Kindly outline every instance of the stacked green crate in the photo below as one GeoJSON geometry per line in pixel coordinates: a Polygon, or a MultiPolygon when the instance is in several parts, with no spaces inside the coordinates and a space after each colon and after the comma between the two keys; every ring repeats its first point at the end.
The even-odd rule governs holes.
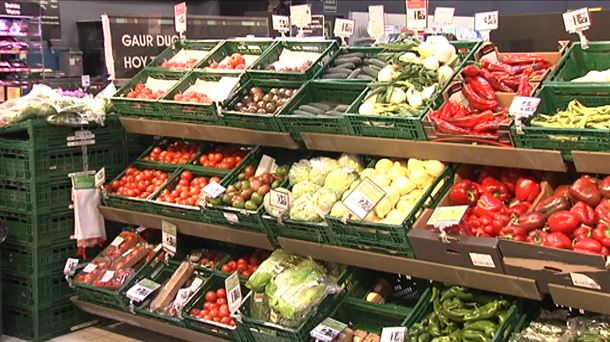
{"type": "MultiPolygon", "coordinates": [[[[67,174],[84,170],[83,150],[80,146],[67,147],[67,138],[74,135],[80,128],[53,126],[42,120],[30,120],[0,129],[0,220],[5,221],[8,227],[8,238],[1,248],[3,323],[5,334],[33,341],[46,340],[69,331],[74,327],[92,320],[91,316],[79,312],[68,299],[74,293],[64,279],[63,268],[67,257],[76,257],[76,244],[70,238],[74,228],[74,215],[71,205],[71,181],[67,174]]],[[[87,162],[89,170],[98,170],[105,166],[109,178],[116,175],[125,167],[127,160],[126,134],[117,119],[107,118],[105,127],[89,128],[95,136],[95,144],[87,145],[87,162]]]]}

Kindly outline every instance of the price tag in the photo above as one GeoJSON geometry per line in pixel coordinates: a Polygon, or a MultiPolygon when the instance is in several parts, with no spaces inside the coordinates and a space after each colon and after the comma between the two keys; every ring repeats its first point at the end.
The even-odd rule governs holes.
{"type": "Polygon", "coordinates": [[[474,253],[469,253],[469,255],[473,265],[476,266],[490,268],[496,268],[495,264],[491,255],[486,254],[474,253]]]}
{"type": "Polygon", "coordinates": [[[186,2],[181,2],[183,3],[179,3],[174,6],[175,24],[175,28],[176,32],[181,33],[183,33],[187,31],[187,22],[186,18],[187,12],[187,7],[186,2]]]}
{"type": "Polygon", "coordinates": [[[567,12],[562,14],[565,30],[569,33],[574,33],[578,31],[583,31],[589,29],[591,24],[590,19],[588,8],[583,8],[576,10],[567,12]]]}
{"type": "Polygon", "coordinates": [[[288,193],[280,191],[274,190],[272,189],[270,192],[270,204],[271,206],[281,210],[283,212],[288,210],[290,205],[289,201],[289,197],[288,193]]]}
{"type": "Polygon", "coordinates": [[[455,8],[449,7],[436,7],[435,9],[433,21],[434,25],[441,26],[446,25],[450,25],[453,23],[453,19],[455,11],[455,8]]]}
{"type": "Polygon", "coordinates": [[[90,263],[81,271],[84,273],[90,273],[96,269],[97,268],[97,264],[90,263]]]}
{"type": "Polygon", "coordinates": [[[290,7],[290,20],[292,24],[297,27],[302,28],[310,24],[312,18],[311,13],[311,9],[309,5],[294,5],[290,7]]]}
{"type": "Polygon", "coordinates": [[[267,155],[263,155],[259,163],[255,172],[255,176],[259,176],[267,172],[274,172],[277,168],[276,160],[273,158],[267,155]]]}
{"type": "Polygon", "coordinates": [[[175,255],[177,251],[177,226],[169,222],[162,220],[162,245],[164,250],[170,254],[175,255]]]}
{"type": "Polygon", "coordinates": [[[109,270],[105,272],[100,281],[101,283],[105,283],[111,280],[114,276],[115,272],[110,270],[109,270]]]}
{"type": "Polygon", "coordinates": [[[407,20],[406,25],[407,29],[414,30],[421,30],[427,27],[427,0],[406,0],[406,12],[407,20]]]}
{"type": "Polygon", "coordinates": [[[498,11],[492,11],[488,12],[483,12],[475,13],[475,31],[487,31],[496,30],[498,27],[499,19],[499,15],[498,11]]]}
{"type": "Polygon", "coordinates": [[[406,333],[406,327],[387,327],[382,329],[382,333],[381,335],[380,342],[403,342],[405,341],[406,333]]]}
{"type": "Polygon", "coordinates": [[[124,241],[124,239],[120,236],[116,236],[115,238],[110,245],[116,247],[116,248],[120,247],[120,246],[124,241]]]}
{"type": "Polygon", "coordinates": [[[203,284],[204,283],[203,279],[196,277],[193,281],[189,289],[190,289],[191,293],[195,293],[203,284]]]}
{"type": "Polygon", "coordinates": [[[81,78],[81,84],[83,88],[85,88],[89,87],[91,83],[90,79],[90,75],[82,75],[81,78]]]}
{"type": "Polygon", "coordinates": [[[352,213],[361,219],[363,219],[374,209],[377,204],[386,194],[383,189],[368,178],[364,178],[356,187],[345,199],[343,203],[352,213]]]}
{"type": "Polygon", "coordinates": [[[141,302],[145,300],[148,296],[158,289],[161,285],[149,279],[144,279],[139,282],[133,286],[126,292],[126,296],[130,299],[137,302],[141,302]]]}
{"type": "Polygon", "coordinates": [[[254,301],[258,303],[262,303],[264,300],[264,293],[257,293],[255,294],[254,295],[254,301]]]}
{"type": "Polygon", "coordinates": [[[312,330],[310,332],[310,336],[318,341],[329,342],[334,340],[348,325],[329,317],[325,319],[312,330]]]}
{"type": "Polygon", "coordinates": [[[588,276],[584,274],[580,273],[570,273],[570,276],[572,280],[573,285],[580,287],[588,288],[592,289],[601,290],[601,286],[594,280],[588,276]]]}
{"type": "Polygon", "coordinates": [[[338,18],[336,18],[335,21],[334,31],[334,35],[340,37],[348,37],[352,36],[354,32],[355,22],[354,20],[338,18]]]}
{"type": "Polygon", "coordinates": [[[106,174],[105,167],[102,167],[95,175],[95,187],[102,187],[106,180],[106,174]]]}
{"type": "Polygon", "coordinates": [[[64,275],[70,276],[74,275],[79,262],[79,259],[73,258],[68,258],[64,267],[64,275]]]}
{"type": "Polygon", "coordinates": [[[226,220],[230,223],[234,224],[239,223],[239,219],[237,215],[235,213],[223,212],[223,215],[226,220]]]}
{"type": "Polygon", "coordinates": [[[369,12],[368,33],[373,37],[379,38],[383,36],[385,32],[385,21],[384,8],[383,4],[378,6],[369,6],[369,12]]]}
{"type": "Polygon", "coordinates": [[[528,117],[533,115],[536,111],[541,100],[540,98],[520,96],[516,96],[513,100],[509,108],[509,113],[514,116],[523,117],[528,117]]]}
{"type": "Polygon", "coordinates": [[[276,15],[272,15],[272,25],[273,29],[279,32],[289,32],[290,30],[290,20],[288,16],[276,15]]]}
{"type": "Polygon", "coordinates": [[[192,293],[190,290],[190,286],[189,288],[184,288],[179,290],[174,301],[173,306],[177,311],[180,311],[185,306],[189,299],[192,293]]]}
{"type": "Polygon", "coordinates": [[[222,194],[226,191],[226,188],[221,185],[220,184],[215,182],[211,182],[202,189],[202,190],[205,194],[211,198],[216,198],[222,194]]]}
{"type": "Polygon", "coordinates": [[[241,304],[242,300],[241,288],[240,287],[238,273],[234,272],[232,275],[225,279],[225,288],[227,295],[227,301],[230,312],[232,313],[236,312],[239,308],[241,304]]]}
{"type": "Polygon", "coordinates": [[[445,227],[449,227],[460,223],[467,210],[469,206],[467,205],[463,205],[459,206],[442,206],[436,208],[427,222],[427,224],[438,228],[445,227]]]}

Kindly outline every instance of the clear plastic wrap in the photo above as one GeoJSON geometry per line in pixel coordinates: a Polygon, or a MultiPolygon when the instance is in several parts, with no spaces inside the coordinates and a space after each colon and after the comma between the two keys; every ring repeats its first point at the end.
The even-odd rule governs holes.
{"type": "Polygon", "coordinates": [[[281,249],[277,249],[263,262],[259,266],[247,281],[246,286],[253,291],[258,292],[262,292],[270,281],[278,274],[282,272],[286,269],[292,267],[298,263],[301,259],[295,256],[290,255],[281,249]]]}

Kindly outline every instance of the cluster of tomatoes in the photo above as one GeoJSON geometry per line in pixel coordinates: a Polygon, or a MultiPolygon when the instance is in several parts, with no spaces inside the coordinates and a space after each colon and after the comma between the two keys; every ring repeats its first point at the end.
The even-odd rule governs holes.
{"type": "Polygon", "coordinates": [[[107,190],[111,193],[123,196],[145,199],[151,195],[161,186],[162,186],[169,177],[168,172],[157,170],[141,170],[134,167],[129,167],[121,178],[113,181],[107,186],[107,190]]]}
{"type": "Polygon", "coordinates": [[[155,146],[147,156],[143,158],[144,160],[160,162],[172,164],[187,164],[192,159],[193,159],[200,149],[199,145],[181,141],[178,141],[171,144],[164,149],[160,146],[155,146]]]}
{"type": "Polygon", "coordinates": [[[202,166],[211,168],[215,168],[231,170],[238,166],[248,151],[238,147],[223,147],[221,146],[206,154],[202,154],[199,158],[198,162],[202,166]]]}
{"type": "Polygon", "coordinates": [[[266,260],[269,256],[270,252],[265,250],[257,249],[251,254],[247,254],[236,260],[232,260],[228,262],[222,266],[221,271],[225,273],[232,273],[236,271],[242,276],[248,278],[255,272],[262,261],[266,260]]]}
{"type": "Polygon", "coordinates": [[[210,183],[220,183],[220,178],[216,177],[195,177],[191,171],[186,170],[181,173],[178,184],[172,190],[164,189],[158,197],[158,201],[191,206],[195,206],[200,202],[202,189],[210,183]]]}
{"type": "Polygon", "coordinates": [[[207,105],[212,104],[212,101],[206,94],[193,91],[188,91],[184,93],[177,93],[174,97],[175,101],[192,103],[205,104],[207,105]]]}
{"type": "Polygon", "coordinates": [[[226,254],[222,252],[215,250],[205,250],[200,258],[197,263],[201,266],[207,268],[216,268],[216,267],[225,256],[226,254]]]}
{"type": "Polygon", "coordinates": [[[219,63],[214,61],[210,63],[209,68],[214,69],[242,70],[246,69],[246,63],[245,58],[240,53],[235,53],[227,57],[219,63]]]}
{"type": "Polygon", "coordinates": [[[232,327],[236,325],[234,320],[230,317],[230,313],[227,302],[226,292],[225,288],[220,288],[215,291],[207,291],[205,295],[205,302],[202,309],[193,308],[191,311],[191,315],[203,320],[217,322],[232,327]]]}
{"type": "Polygon", "coordinates": [[[176,69],[188,69],[193,68],[197,65],[199,61],[195,58],[190,58],[192,59],[188,59],[185,63],[174,61],[165,61],[161,63],[161,67],[163,68],[176,69]]]}
{"type": "Polygon", "coordinates": [[[141,83],[136,85],[134,89],[129,92],[128,91],[127,98],[142,99],[158,99],[162,97],[165,91],[159,90],[153,92],[153,90],[145,86],[145,84],[141,83]]]}

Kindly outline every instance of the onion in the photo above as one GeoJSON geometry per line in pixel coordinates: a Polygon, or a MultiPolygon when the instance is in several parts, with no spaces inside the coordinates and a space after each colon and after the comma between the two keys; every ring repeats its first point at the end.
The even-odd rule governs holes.
{"type": "Polygon", "coordinates": [[[450,44],[440,44],[435,46],[435,55],[434,55],[441,63],[445,64],[450,62],[455,54],[456,54],[456,51],[454,46],[450,44]]]}
{"type": "Polygon", "coordinates": [[[389,82],[393,79],[394,73],[394,69],[392,65],[387,65],[387,66],[381,69],[378,74],[378,81],[383,82],[389,82]]]}
{"type": "Polygon", "coordinates": [[[400,104],[405,102],[407,96],[405,92],[400,88],[394,88],[390,97],[390,103],[393,104],[400,104]]]}
{"type": "Polygon", "coordinates": [[[438,70],[438,79],[440,83],[445,83],[449,81],[453,75],[454,71],[451,67],[447,65],[442,65],[438,70]]]}
{"type": "Polygon", "coordinates": [[[439,69],[440,64],[438,59],[437,58],[433,56],[428,56],[430,57],[426,57],[423,63],[423,65],[426,69],[431,70],[435,70],[439,69]]]}

